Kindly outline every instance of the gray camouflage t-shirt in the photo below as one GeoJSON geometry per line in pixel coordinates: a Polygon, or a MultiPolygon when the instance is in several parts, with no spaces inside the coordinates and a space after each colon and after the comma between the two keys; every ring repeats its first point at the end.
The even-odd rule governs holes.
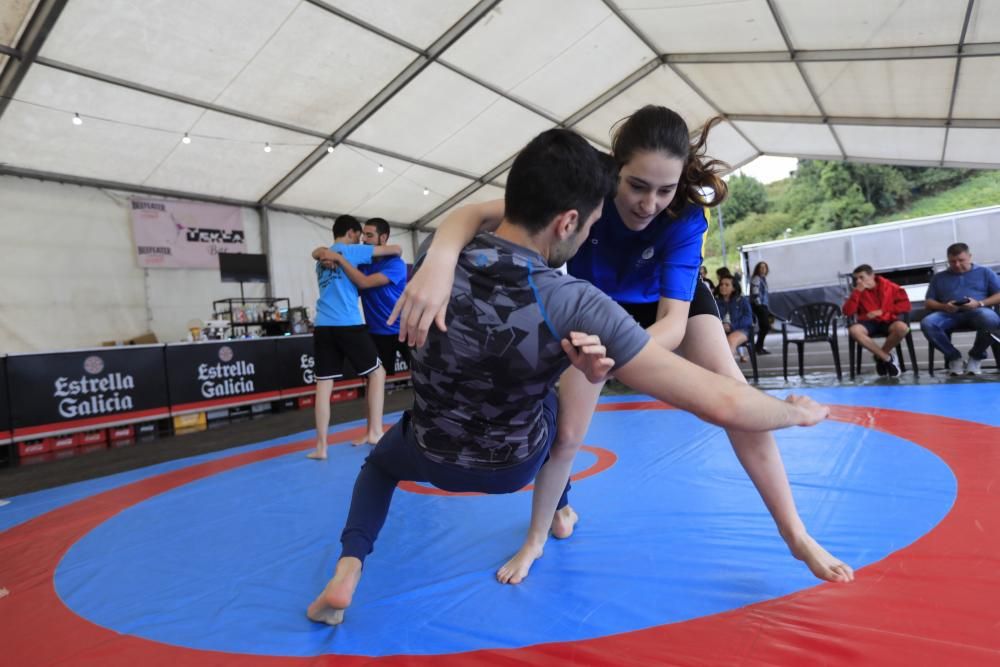
{"type": "Polygon", "coordinates": [[[574,330],[598,335],[619,368],[632,359],[649,340],[647,333],[619,306],[591,284],[553,270],[538,253],[489,234],[480,234],[461,253],[446,317],[447,333],[432,326],[425,345],[413,350],[411,366],[416,398],[411,418],[417,440],[430,459],[472,468],[500,468],[513,466],[532,457],[545,442],[547,434],[541,404],[570,362],[559,342],[574,330]]]}

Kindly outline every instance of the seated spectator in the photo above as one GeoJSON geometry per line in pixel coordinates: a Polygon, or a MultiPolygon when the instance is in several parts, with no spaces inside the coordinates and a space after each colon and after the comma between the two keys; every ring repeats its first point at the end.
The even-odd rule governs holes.
{"type": "Polygon", "coordinates": [[[888,279],[875,275],[870,265],[862,264],[852,271],[854,289],[843,306],[843,315],[855,317],[856,322],[849,327],[849,335],[874,355],[878,375],[898,376],[899,372],[898,360],[894,351],[896,347],[909,331],[908,325],[899,319],[899,314],[911,311],[911,305],[905,290],[888,279]],[[885,343],[880,347],[871,337],[885,337],[885,343]]]}
{"type": "Polygon", "coordinates": [[[716,283],[720,283],[723,278],[728,277],[732,278],[733,276],[732,272],[726,267],[722,266],[716,270],[717,279],[716,283]]]}
{"type": "MultiPolygon", "coordinates": [[[[749,302],[746,297],[740,295],[734,286],[733,277],[723,277],[720,281],[718,288],[717,304],[729,345],[734,356],[738,348],[749,340],[752,323],[752,315],[749,302]]],[[[741,355],[740,361],[746,361],[741,355]]]]}
{"type": "Polygon", "coordinates": [[[708,271],[706,267],[702,265],[699,270],[699,279],[714,293],[716,289],[715,285],[708,276],[708,271]]]}
{"type": "Polygon", "coordinates": [[[989,346],[991,333],[1000,331],[1000,316],[991,307],[1000,302],[1000,279],[994,271],[986,267],[973,264],[968,245],[956,242],[947,248],[948,268],[932,277],[926,294],[925,305],[931,312],[921,320],[921,329],[926,339],[944,354],[949,372],[953,375],[959,375],[965,372],[976,375],[981,374],[981,363],[989,346]],[[973,345],[970,350],[967,363],[963,364],[961,354],[951,343],[950,334],[957,327],[976,329],[977,334],[973,345]]]}

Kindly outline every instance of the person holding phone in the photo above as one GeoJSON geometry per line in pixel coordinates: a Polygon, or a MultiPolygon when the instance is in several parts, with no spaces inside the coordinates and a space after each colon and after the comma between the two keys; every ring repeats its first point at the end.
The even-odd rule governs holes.
{"type": "Polygon", "coordinates": [[[1000,315],[990,307],[1000,303],[1000,280],[996,272],[987,267],[973,264],[968,245],[964,243],[955,243],[947,248],[948,268],[932,277],[926,294],[925,306],[931,312],[921,320],[921,329],[927,341],[943,353],[949,372],[953,375],[970,374],[981,375],[981,363],[990,344],[990,335],[1000,331],[1000,315]],[[966,363],[962,362],[962,355],[951,342],[950,334],[957,327],[976,329],[977,334],[966,363]]]}

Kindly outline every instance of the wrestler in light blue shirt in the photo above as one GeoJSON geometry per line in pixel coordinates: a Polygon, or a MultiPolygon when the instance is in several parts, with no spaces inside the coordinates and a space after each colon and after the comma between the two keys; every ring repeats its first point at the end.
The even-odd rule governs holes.
{"type": "MultiPolygon", "coordinates": [[[[358,289],[340,267],[327,268],[317,261],[316,270],[319,287],[319,296],[316,309],[316,326],[350,326],[363,325],[364,321],[358,306],[358,289]]],[[[354,266],[371,263],[373,256],[373,245],[335,243],[329,248],[339,253],[354,266]]]]}

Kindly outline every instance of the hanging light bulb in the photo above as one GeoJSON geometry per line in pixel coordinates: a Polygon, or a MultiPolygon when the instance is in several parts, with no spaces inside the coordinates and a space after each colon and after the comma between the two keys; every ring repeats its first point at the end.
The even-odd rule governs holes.
{"type": "Polygon", "coordinates": [[[378,164],[377,171],[380,174],[384,172],[384,167],[382,164],[378,164]]]}
{"type": "Polygon", "coordinates": [[[425,196],[429,195],[430,191],[429,189],[425,187],[423,191],[423,193],[425,196]]]}
{"type": "Polygon", "coordinates": [[[265,143],[264,152],[269,153],[270,153],[272,149],[268,141],[265,143]]]}
{"type": "Polygon", "coordinates": [[[191,140],[188,134],[189,133],[185,133],[181,141],[186,145],[191,143],[191,140]]]}
{"type": "Polygon", "coordinates": [[[327,147],[327,151],[328,153],[332,153],[334,152],[334,148],[332,145],[328,145],[327,147]]]}
{"type": "Polygon", "coordinates": [[[72,122],[73,124],[78,126],[82,125],[83,122],[81,118],[78,113],[74,113],[74,118],[73,116],[72,122]]]}

